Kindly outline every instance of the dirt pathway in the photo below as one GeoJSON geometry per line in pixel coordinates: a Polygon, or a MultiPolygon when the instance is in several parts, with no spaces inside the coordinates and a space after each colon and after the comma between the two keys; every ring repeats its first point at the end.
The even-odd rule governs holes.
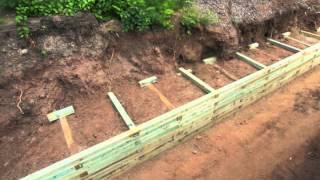
{"type": "Polygon", "coordinates": [[[282,88],[275,93],[263,99],[221,124],[183,144],[153,159],[138,166],[117,179],[134,179],[138,180],[151,179],[182,179],[186,180],[191,179],[241,179],[245,180],[252,179],[320,179],[320,172],[317,170],[320,165],[320,141],[318,141],[320,136],[320,67],[313,71],[299,78],[287,86],[282,88]]]}

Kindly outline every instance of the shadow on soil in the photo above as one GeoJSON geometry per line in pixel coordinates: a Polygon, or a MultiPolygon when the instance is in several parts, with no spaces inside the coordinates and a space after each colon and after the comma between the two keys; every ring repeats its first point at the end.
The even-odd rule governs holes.
{"type": "MultiPolygon", "coordinates": [[[[287,160],[276,166],[271,175],[272,177],[269,179],[282,180],[320,180],[320,131],[313,139],[306,140],[305,144],[300,147],[296,152],[296,153],[287,160]]],[[[306,91],[302,93],[298,93],[295,101],[294,110],[301,113],[306,114],[306,115],[316,111],[320,111],[320,92],[319,88],[315,90],[306,91]]]]}
{"type": "Polygon", "coordinates": [[[270,179],[279,180],[319,180],[320,178],[320,170],[319,172],[320,164],[320,132],[315,138],[308,142],[307,146],[302,148],[293,156],[290,159],[276,167],[272,174],[272,178],[270,179]],[[301,163],[297,163],[296,161],[300,161],[301,158],[301,163]]]}

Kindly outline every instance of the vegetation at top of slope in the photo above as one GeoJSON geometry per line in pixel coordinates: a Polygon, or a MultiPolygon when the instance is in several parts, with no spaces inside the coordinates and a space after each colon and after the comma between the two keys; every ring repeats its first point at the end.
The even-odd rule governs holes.
{"type": "Polygon", "coordinates": [[[0,9],[14,9],[15,8],[17,4],[17,0],[0,0],[0,9]]]}
{"type": "Polygon", "coordinates": [[[206,25],[214,24],[218,23],[219,19],[218,20],[218,15],[214,12],[208,9],[202,9],[198,6],[194,4],[193,4],[190,6],[186,7],[181,10],[182,17],[181,18],[181,24],[184,26],[188,28],[188,30],[193,27],[199,24],[206,25]]]}
{"type": "Polygon", "coordinates": [[[167,28],[172,28],[173,26],[171,19],[175,12],[182,12],[183,16],[181,24],[189,28],[198,23],[203,23],[205,24],[215,22],[216,16],[207,12],[205,13],[200,12],[200,8],[195,10],[193,0],[19,0],[16,9],[16,21],[19,27],[19,33],[21,37],[26,37],[29,35],[30,31],[27,25],[27,21],[28,17],[39,16],[64,15],[71,16],[78,12],[83,11],[93,13],[99,21],[103,21],[115,18],[120,20],[122,23],[125,31],[143,31],[154,25],[158,25],[167,28]],[[209,18],[205,17],[209,15],[209,18]]]}

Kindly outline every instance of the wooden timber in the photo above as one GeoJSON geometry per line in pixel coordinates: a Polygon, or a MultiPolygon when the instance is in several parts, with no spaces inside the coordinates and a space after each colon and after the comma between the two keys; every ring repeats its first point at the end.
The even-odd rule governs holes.
{"type": "Polygon", "coordinates": [[[314,38],[318,40],[320,40],[320,34],[312,33],[313,32],[303,31],[302,29],[301,33],[304,35],[314,38]]]}
{"type": "Polygon", "coordinates": [[[266,68],[267,66],[247,56],[238,52],[236,54],[238,58],[246,63],[247,63],[252,66],[258,69],[258,70],[266,68]]]}
{"type": "Polygon", "coordinates": [[[308,47],[313,46],[310,44],[297,39],[287,36],[284,37],[284,38],[298,43],[308,47]]]}
{"type": "Polygon", "coordinates": [[[133,121],[128,114],[124,108],[121,104],[120,102],[113,92],[109,92],[108,95],[114,107],[117,111],[129,129],[134,129],[136,126],[133,121]]]}
{"type": "Polygon", "coordinates": [[[197,86],[205,92],[207,93],[211,93],[211,92],[215,91],[212,87],[203,81],[201,80],[197,77],[187,70],[183,68],[179,68],[180,73],[185,77],[189,79],[197,86]]]}
{"type": "Polygon", "coordinates": [[[25,180],[44,179],[106,179],[114,177],[137,164],[157,155],[163,151],[174,146],[179,143],[223,120],[227,117],[235,113],[240,109],[256,101],[267,94],[273,91],[320,64],[320,43],[310,47],[241,79],[219,89],[213,91],[181,107],[175,109],[140,125],[136,126],[140,133],[133,136],[130,130],[101,143],[41,170],[21,179],[25,180]]]}
{"type": "Polygon", "coordinates": [[[270,43],[274,45],[284,49],[292,52],[295,53],[302,51],[302,49],[298,48],[295,47],[279,41],[272,39],[268,38],[270,39],[267,39],[270,43]]]}

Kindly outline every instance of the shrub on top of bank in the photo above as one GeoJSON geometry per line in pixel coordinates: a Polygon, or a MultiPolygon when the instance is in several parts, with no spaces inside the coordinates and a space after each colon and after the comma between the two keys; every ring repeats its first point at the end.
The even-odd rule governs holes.
{"type": "MultiPolygon", "coordinates": [[[[71,16],[78,12],[83,11],[89,12],[94,14],[98,20],[104,21],[115,18],[120,20],[122,23],[125,31],[144,31],[154,25],[158,25],[167,28],[171,28],[172,26],[171,18],[174,13],[193,6],[193,0],[19,0],[16,9],[16,21],[19,27],[19,32],[21,37],[27,37],[30,31],[27,26],[27,21],[28,17],[39,16],[64,15],[71,16]]],[[[198,18],[198,16],[193,16],[189,18],[198,18]]],[[[187,10],[184,14],[188,14],[187,10]]],[[[202,22],[197,20],[196,20],[196,22],[202,22]]],[[[185,25],[189,27],[189,24],[185,25]]]]}
{"type": "Polygon", "coordinates": [[[17,4],[17,0],[0,0],[0,10],[3,9],[13,9],[15,8],[17,4]]]}

